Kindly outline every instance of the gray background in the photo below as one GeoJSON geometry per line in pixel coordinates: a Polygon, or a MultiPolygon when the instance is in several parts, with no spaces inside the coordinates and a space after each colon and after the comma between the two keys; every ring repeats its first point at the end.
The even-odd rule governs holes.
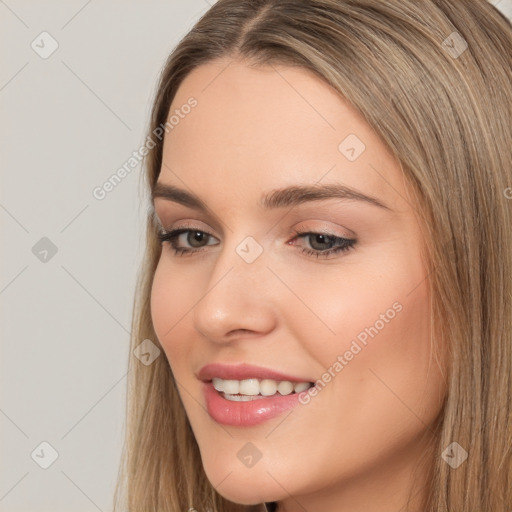
{"type": "MultiPolygon", "coordinates": [[[[0,511],[110,511],[122,445],[130,321],[136,274],[142,253],[145,206],[139,199],[140,164],[100,201],[91,192],[110,178],[143,144],[158,73],[173,47],[214,0],[120,1],[75,0],[64,2],[0,0],[1,67],[0,72],[0,138],[1,172],[0,220],[2,232],[0,307],[2,333],[0,426],[1,430],[0,511]],[[52,55],[42,58],[51,49],[52,39],[39,35],[46,30],[59,45],[52,55]]],[[[494,0],[500,9],[512,18],[512,0],[494,0]]]]}
{"type": "Polygon", "coordinates": [[[1,194],[0,199],[1,246],[0,311],[2,328],[0,406],[1,449],[0,476],[0,511],[110,511],[122,444],[130,324],[136,274],[143,247],[142,229],[146,206],[139,201],[140,163],[101,201],[92,196],[93,188],[100,186],[142,146],[158,74],[171,49],[211,5],[205,0],[161,1],[94,1],[78,0],[55,2],[0,0],[0,109],[1,194]],[[45,60],[30,47],[34,39],[42,51],[51,48],[49,40],[38,36],[46,30],[60,46],[45,60]],[[46,470],[39,465],[51,461],[51,448],[39,445],[46,440],[59,456],[46,470]],[[46,242],[38,242],[45,236],[58,250],[53,256],[46,242]]]}

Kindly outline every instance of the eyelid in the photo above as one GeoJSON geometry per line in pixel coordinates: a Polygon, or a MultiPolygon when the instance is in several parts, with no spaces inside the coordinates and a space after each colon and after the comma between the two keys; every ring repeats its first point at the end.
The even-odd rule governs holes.
{"type": "MultiPolygon", "coordinates": [[[[319,227],[309,225],[310,221],[309,220],[302,223],[300,223],[295,227],[293,227],[292,232],[309,233],[322,234],[330,236],[335,236],[341,238],[357,238],[357,235],[351,230],[347,228],[343,227],[344,232],[340,232],[340,227],[330,227],[325,224],[319,227]],[[304,227],[303,224],[308,224],[304,227]]],[[[321,220],[314,221],[315,222],[326,222],[321,220]]]]}
{"type": "MultiPolygon", "coordinates": [[[[176,221],[176,225],[171,225],[173,226],[165,231],[172,231],[186,229],[195,230],[203,232],[215,238],[218,238],[212,234],[210,228],[206,228],[201,226],[202,222],[197,220],[193,221],[188,221],[176,221]]],[[[163,223],[160,223],[160,227],[164,229],[163,223]]]]}
{"type": "Polygon", "coordinates": [[[215,216],[211,217],[197,212],[184,213],[180,210],[177,211],[169,207],[177,204],[163,200],[153,206],[153,214],[159,226],[168,231],[187,228],[194,229],[199,229],[205,232],[210,233],[212,229],[222,233],[224,224],[223,222],[217,220],[215,216]],[[166,225],[170,229],[165,229],[166,225]],[[189,217],[186,215],[192,215],[189,217]]]}

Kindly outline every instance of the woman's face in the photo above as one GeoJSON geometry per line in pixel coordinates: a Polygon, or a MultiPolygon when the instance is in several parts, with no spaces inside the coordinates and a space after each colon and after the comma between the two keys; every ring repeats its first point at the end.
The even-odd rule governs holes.
{"type": "Polygon", "coordinates": [[[315,75],[298,67],[252,68],[241,62],[223,60],[200,66],[185,78],[168,113],[174,116],[165,140],[159,184],[182,189],[183,194],[155,194],[155,210],[164,230],[190,229],[174,238],[174,246],[194,252],[176,255],[169,241],[164,242],[152,288],[151,309],[155,331],[169,361],[185,409],[197,441],[206,474],[221,495],[234,502],[248,504],[280,500],[285,510],[341,510],[373,510],[371,504],[379,503],[378,511],[399,510],[419,457],[431,435],[431,425],[439,413],[446,388],[430,344],[430,303],[427,268],[421,258],[422,239],[417,208],[408,193],[400,167],[364,120],[344,99],[315,75]],[[275,384],[285,393],[249,401],[228,400],[207,381],[213,379],[229,393],[273,393],[275,384]],[[309,392],[285,395],[298,382],[317,383],[309,392]],[[229,373],[229,368],[245,363],[262,367],[257,370],[229,373]],[[210,362],[228,366],[228,371],[199,372],[210,362]],[[341,196],[341,185],[362,195],[341,196]],[[201,209],[184,194],[196,196],[205,207],[201,209]],[[296,191],[275,192],[292,186],[296,191]],[[299,193],[302,186],[314,190],[299,193]]]}

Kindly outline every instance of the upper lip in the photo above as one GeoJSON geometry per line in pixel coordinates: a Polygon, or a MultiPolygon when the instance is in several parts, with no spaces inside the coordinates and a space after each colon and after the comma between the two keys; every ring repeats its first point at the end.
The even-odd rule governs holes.
{"type": "Polygon", "coordinates": [[[220,378],[224,380],[243,380],[251,378],[264,379],[270,379],[278,381],[303,382],[313,382],[309,379],[288,375],[278,371],[259,366],[244,363],[240,364],[233,364],[211,363],[202,367],[197,374],[197,378],[205,382],[211,381],[214,378],[220,378]]]}

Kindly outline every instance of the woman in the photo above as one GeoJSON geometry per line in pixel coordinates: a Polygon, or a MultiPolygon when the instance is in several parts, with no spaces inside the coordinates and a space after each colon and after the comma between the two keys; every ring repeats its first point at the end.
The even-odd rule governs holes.
{"type": "Polygon", "coordinates": [[[485,1],[315,0],[220,0],[203,16],[172,53],[163,70],[152,113],[146,162],[148,199],[147,248],[134,308],[132,351],[143,341],[155,357],[131,359],[124,465],[116,494],[117,510],[144,511],[315,511],[503,512],[511,510],[512,261],[512,29],[506,18],[485,1]]]}

